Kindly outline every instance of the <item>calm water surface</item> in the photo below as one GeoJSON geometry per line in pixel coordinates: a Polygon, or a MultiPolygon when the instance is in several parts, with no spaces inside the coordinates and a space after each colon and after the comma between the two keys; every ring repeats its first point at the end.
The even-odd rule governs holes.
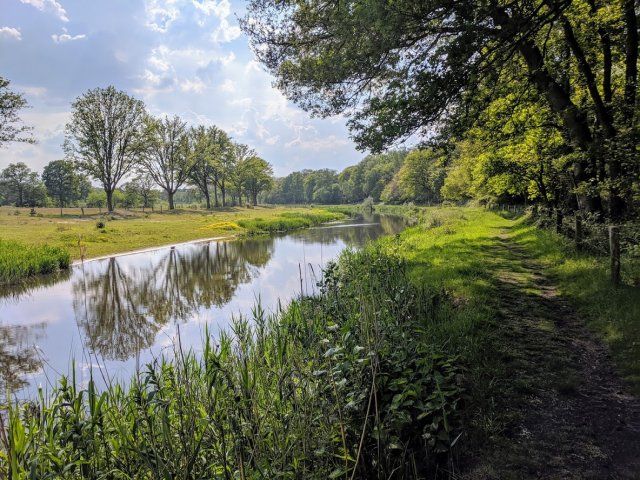
{"type": "Polygon", "coordinates": [[[96,382],[104,384],[105,379],[128,380],[138,367],[162,355],[171,356],[178,337],[183,348],[199,350],[206,325],[213,336],[221,329],[228,328],[233,316],[250,313],[258,299],[267,311],[276,311],[279,301],[285,303],[301,292],[312,293],[323,265],[347,247],[357,247],[382,235],[398,233],[404,226],[401,218],[373,215],[280,236],[186,244],[174,247],[86,262],[58,276],[47,278],[31,286],[0,291],[0,391],[5,392],[7,385],[20,398],[33,397],[39,385],[48,390],[61,374],[68,374],[74,361],[77,380],[85,384],[92,369],[96,382]]]}

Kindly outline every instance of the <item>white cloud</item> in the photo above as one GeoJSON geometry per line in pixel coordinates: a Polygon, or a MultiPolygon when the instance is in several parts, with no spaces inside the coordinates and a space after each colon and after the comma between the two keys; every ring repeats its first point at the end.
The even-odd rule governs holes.
{"type": "Polygon", "coordinates": [[[9,27],[0,27],[0,38],[6,38],[10,39],[19,40],[18,41],[22,39],[20,30],[15,28],[9,27]]]}
{"type": "Polygon", "coordinates": [[[166,33],[174,21],[179,17],[180,13],[179,9],[177,5],[177,0],[145,0],[146,26],[155,31],[161,33],[166,33]]]}
{"type": "Polygon", "coordinates": [[[230,79],[226,79],[220,86],[219,89],[224,92],[233,93],[236,91],[235,83],[230,79]]]}
{"type": "Polygon", "coordinates": [[[241,30],[239,26],[230,24],[226,18],[220,19],[220,24],[217,29],[213,32],[212,36],[212,40],[217,43],[225,43],[230,42],[236,39],[241,36],[241,30]]]}
{"type": "Polygon", "coordinates": [[[305,139],[300,137],[286,144],[285,147],[290,148],[294,146],[300,148],[307,150],[319,151],[324,150],[332,150],[338,147],[349,145],[349,143],[347,139],[333,135],[329,135],[329,136],[318,138],[305,139]]]}
{"type": "Polygon", "coordinates": [[[51,37],[55,43],[59,44],[74,41],[80,40],[86,38],[86,34],[81,34],[73,36],[68,34],[65,29],[65,33],[59,34],[52,34],[51,37]]]}
{"type": "Polygon", "coordinates": [[[68,22],[67,12],[65,10],[59,2],[55,0],[20,0],[23,4],[27,4],[32,6],[43,12],[47,11],[52,13],[58,18],[64,22],[68,22]]]}
{"type": "Polygon", "coordinates": [[[200,78],[196,77],[193,80],[187,79],[183,81],[180,85],[181,90],[185,92],[202,93],[206,88],[207,86],[200,78]]]}

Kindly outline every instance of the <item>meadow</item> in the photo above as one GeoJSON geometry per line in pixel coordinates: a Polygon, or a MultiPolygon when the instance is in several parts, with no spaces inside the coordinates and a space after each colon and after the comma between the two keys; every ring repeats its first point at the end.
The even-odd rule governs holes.
{"type": "Polygon", "coordinates": [[[135,210],[118,210],[113,214],[99,213],[97,209],[86,209],[83,217],[78,209],[65,209],[62,217],[57,209],[37,209],[37,216],[30,216],[28,208],[19,209],[8,207],[0,207],[0,238],[32,245],[49,245],[68,249],[73,259],[89,258],[199,239],[234,236],[240,234],[253,233],[274,223],[270,230],[283,230],[315,224],[344,217],[338,213],[329,213],[326,209],[307,207],[240,207],[232,207],[210,211],[193,209],[158,212],[135,210]],[[304,223],[288,222],[292,218],[304,218],[304,223]]]}

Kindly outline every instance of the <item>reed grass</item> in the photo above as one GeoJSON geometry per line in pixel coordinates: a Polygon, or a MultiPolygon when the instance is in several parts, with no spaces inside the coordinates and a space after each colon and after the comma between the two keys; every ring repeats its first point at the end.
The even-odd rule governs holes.
{"type": "Polygon", "coordinates": [[[66,249],[44,245],[37,246],[31,245],[26,245],[19,242],[0,240],[0,285],[15,283],[35,275],[53,273],[61,269],[67,269],[70,264],[70,254],[66,249]]]}
{"type": "Polygon", "coordinates": [[[173,358],[161,358],[142,369],[129,385],[113,385],[100,393],[92,380],[84,388],[73,377],[62,379],[51,395],[27,404],[9,404],[0,457],[0,474],[12,479],[33,478],[80,479],[230,479],[285,478],[324,479],[423,478],[438,467],[460,434],[459,408],[463,395],[456,357],[446,354],[435,333],[446,321],[440,294],[409,282],[407,264],[397,256],[376,246],[357,252],[347,252],[326,270],[317,297],[302,298],[274,314],[268,314],[257,304],[250,318],[236,318],[232,331],[214,339],[206,334],[202,353],[185,352],[175,344],[173,358]]]}
{"type": "Polygon", "coordinates": [[[344,218],[346,214],[338,211],[330,211],[322,209],[312,209],[303,211],[285,212],[272,217],[241,220],[237,222],[239,226],[245,229],[247,235],[259,235],[286,232],[308,227],[344,218]]]}

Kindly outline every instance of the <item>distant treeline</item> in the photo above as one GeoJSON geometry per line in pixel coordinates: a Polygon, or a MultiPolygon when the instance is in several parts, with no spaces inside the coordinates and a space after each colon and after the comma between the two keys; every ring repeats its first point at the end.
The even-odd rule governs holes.
{"type": "Polygon", "coordinates": [[[443,200],[442,191],[446,174],[447,157],[429,149],[397,150],[382,154],[368,156],[356,165],[348,167],[339,173],[331,169],[305,170],[291,173],[285,177],[276,179],[273,188],[265,196],[266,203],[287,204],[316,203],[323,204],[359,203],[370,197],[376,202],[395,203],[435,203],[443,200]]]}

